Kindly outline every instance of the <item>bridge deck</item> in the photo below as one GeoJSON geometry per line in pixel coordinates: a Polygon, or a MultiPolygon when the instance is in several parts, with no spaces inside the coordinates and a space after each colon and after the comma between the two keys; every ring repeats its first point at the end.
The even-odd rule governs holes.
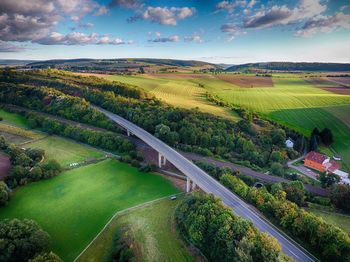
{"type": "Polygon", "coordinates": [[[160,153],[184,174],[197,184],[201,189],[207,193],[211,193],[220,198],[221,198],[222,202],[233,210],[235,214],[249,220],[262,232],[266,232],[277,239],[281,245],[284,253],[298,261],[315,261],[316,259],[294,241],[279,230],[268,221],[255,210],[209,175],[193,163],[169,146],[143,129],[129,121],[119,116],[101,108],[96,107],[99,111],[103,113],[114,122],[126,129],[160,153]]]}

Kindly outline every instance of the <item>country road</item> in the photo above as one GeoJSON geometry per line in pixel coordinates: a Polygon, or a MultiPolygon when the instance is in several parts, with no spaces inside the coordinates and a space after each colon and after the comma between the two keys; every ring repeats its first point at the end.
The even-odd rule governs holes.
{"type": "Polygon", "coordinates": [[[265,232],[274,237],[278,240],[282,247],[283,252],[287,255],[298,261],[315,261],[316,259],[298,244],[282,232],[268,221],[259,213],[253,209],[242,200],[197,166],[189,160],[172,148],[143,129],[123,118],[104,109],[96,107],[100,112],[105,114],[110,119],[129,131],[134,135],[146,143],[161,154],[179,170],[197,184],[201,189],[207,193],[211,193],[220,198],[224,204],[232,209],[234,213],[242,217],[251,221],[260,231],[265,232]]]}

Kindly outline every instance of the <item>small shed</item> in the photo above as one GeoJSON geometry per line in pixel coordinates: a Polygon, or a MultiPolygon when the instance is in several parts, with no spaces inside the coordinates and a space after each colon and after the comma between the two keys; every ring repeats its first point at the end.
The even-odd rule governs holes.
{"type": "Polygon", "coordinates": [[[294,147],[294,143],[290,138],[286,140],[285,143],[286,147],[289,148],[293,148],[294,147]]]}

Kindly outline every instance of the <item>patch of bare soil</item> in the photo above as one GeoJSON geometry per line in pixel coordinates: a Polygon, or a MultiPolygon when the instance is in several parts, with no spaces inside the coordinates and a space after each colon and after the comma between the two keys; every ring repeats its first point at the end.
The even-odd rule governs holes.
{"type": "Polygon", "coordinates": [[[334,93],[344,95],[350,95],[350,87],[320,87],[324,90],[334,93]]]}
{"type": "Polygon", "coordinates": [[[273,82],[271,77],[248,76],[233,75],[225,74],[224,74],[220,74],[216,77],[222,80],[238,86],[241,87],[251,88],[258,87],[273,87],[273,82]]]}
{"type": "Polygon", "coordinates": [[[341,84],[350,86],[350,77],[329,77],[328,80],[341,84]]]}
{"type": "Polygon", "coordinates": [[[8,175],[11,167],[10,157],[2,153],[0,153],[0,180],[1,180],[8,175]]]}
{"type": "Polygon", "coordinates": [[[346,95],[350,95],[350,78],[346,77],[319,77],[315,77],[317,78],[311,78],[307,80],[310,82],[321,89],[337,94],[346,95]]]}

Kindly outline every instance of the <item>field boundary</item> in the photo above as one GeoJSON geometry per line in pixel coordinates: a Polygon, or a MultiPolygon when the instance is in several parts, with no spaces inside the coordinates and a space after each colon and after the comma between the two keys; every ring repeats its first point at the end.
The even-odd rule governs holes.
{"type": "Polygon", "coordinates": [[[79,254],[73,261],[74,262],[78,261],[78,260],[82,255],[82,254],[86,252],[86,251],[98,238],[105,230],[108,226],[115,218],[119,216],[130,212],[135,210],[139,208],[145,207],[150,205],[161,201],[168,198],[173,195],[176,196],[184,194],[184,192],[180,192],[180,193],[170,195],[156,199],[131,207],[122,210],[115,213],[108,221],[105,225],[100,231],[93,239],[79,254]]]}

